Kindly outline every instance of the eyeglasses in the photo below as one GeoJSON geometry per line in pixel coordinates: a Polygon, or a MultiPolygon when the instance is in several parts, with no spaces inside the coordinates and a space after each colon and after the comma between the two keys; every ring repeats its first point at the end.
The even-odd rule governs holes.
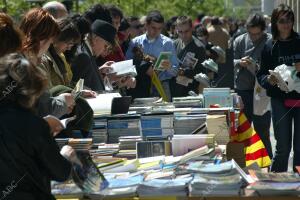
{"type": "Polygon", "coordinates": [[[293,22],[293,20],[288,18],[282,18],[277,21],[279,24],[288,24],[293,22]]]}

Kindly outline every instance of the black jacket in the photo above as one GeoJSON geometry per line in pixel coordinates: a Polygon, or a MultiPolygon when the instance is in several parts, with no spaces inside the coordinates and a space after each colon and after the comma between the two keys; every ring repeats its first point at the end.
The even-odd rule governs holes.
{"type": "Polygon", "coordinates": [[[174,43],[175,46],[178,59],[182,62],[187,54],[188,53],[195,53],[195,58],[199,60],[194,68],[195,69],[185,69],[183,75],[188,78],[193,79],[193,82],[187,86],[188,87],[176,83],[176,77],[172,78],[170,83],[171,89],[172,97],[176,97],[189,96],[188,92],[192,90],[197,93],[198,93],[198,89],[199,83],[198,81],[194,80],[194,76],[200,72],[205,73],[208,71],[203,67],[201,63],[205,60],[206,56],[205,46],[204,45],[200,40],[193,36],[192,40],[189,44],[185,45],[183,41],[180,39],[175,40],[174,43]]]}
{"type": "Polygon", "coordinates": [[[297,33],[293,33],[289,39],[284,41],[276,40],[277,41],[272,40],[268,41],[265,46],[262,52],[261,61],[261,65],[259,70],[256,76],[257,76],[258,81],[267,91],[268,96],[277,98],[282,99],[300,99],[300,94],[295,91],[290,92],[286,93],[280,90],[277,85],[273,86],[268,83],[267,78],[269,74],[269,70],[274,70],[274,68],[282,64],[286,64],[286,65],[290,66],[294,63],[300,61],[300,38],[297,33]]]}
{"type": "Polygon", "coordinates": [[[103,82],[98,73],[98,67],[96,63],[96,59],[94,58],[89,50],[89,49],[85,43],[83,43],[81,47],[80,45],[77,50],[78,50],[76,55],[74,59],[71,64],[71,68],[73,73],[73,76],[72,81],[76,83],[80,78],[84,78],[84,85],[90,88],[91,90],[96,91],[103,91],[105,90],[103,82]]]}
{"type": "Polygon", "coordinates": [[[31,200],[44,199],[42,200],[55,199],[51,194],[50,180],[62,181],[66,180],[70,176],[71,168],[71,164],[60,154],[59,149],[49,130],[49,127],[46,121],[36,116],[31,112],[10,103],[5,103],[5,106],[1,101],[0,110],[0,183],[0,198],[17,200],[22,199],[31,200]]]}

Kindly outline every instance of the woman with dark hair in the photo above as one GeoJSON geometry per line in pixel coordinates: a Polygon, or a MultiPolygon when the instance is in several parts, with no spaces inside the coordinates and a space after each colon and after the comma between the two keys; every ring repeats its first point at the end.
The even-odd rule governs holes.
{"type": "MultiPolygon", "coordinates": [[[[73,87],[71,82],[72,78],[72,74],[71,69],[65,58],[63,53],[67,50],[69,50],[80,41],[80,34],[78,30],[76,25],[73,23],[71,18],[64,18],[57,21],[60,29],[60,34],[55,38],[48,51],[43,57],[41,67],[46,73],[48,77],[48,85],[53,96],[57,96],[63,93],[71,93],[72,89],[66,86],[73,87]]],[[[85,136],[91,130],[93,121],[93,112],[90,112],[91,108],[84,98],[76,98],[76,105],[72,112],[78,118],[68,124],[68,128],[64,132],[71,136],[74,129],[83,131],[85,136]]],[[[92,91],[88,90],[82,90],[82,97],[96,97],[96,93],[92,91]]]]}
{"type": "Polygon", "coordinates": [[[6,55],[0,59],[0,98],[0,178],[0,189],[2,193],[1,199],[15,200],[19,200],[23,199],[30,200],[42,199],[47,200],[54,200],[55,198],[51,195],[50,180],[63,181],[69,178],[71,171],[71,163],[67,160],[74,161],[76,158],[74,150],[68,146],[64,147],[60,153],[57,145],[53,137],[47,122],[33,113],[32,109],[36,101],[43,92],[47,84],[47,81],[39,69],[31,65],[22,55],[14,53],[6,55]]]}
{"type": "Polygon", "coordinates": [[[123,20],[123,14],[121,10],[117,7],[113,5],[107,5],[107,9],[110,11],[112,18],[112,24],[117,31],[117,35],[116,35],[114,44],[110,48],[103,52],[103,54],[97,57],[97,63],[100,67],[102,65],[107,61],[112,61],[116,62],[123,61],[125,60],[125,56],[123,50],[122,50],[119,36],[121,36],[120,34],[120,30],[119,30],[121,23],[122,18],[123,20]]]}
{"type": "Polygon", "coordinates": [[[45,71],[47,71],[49,78],[49,88],[58,85],[66,85],[66,86],[70,85],[72,77],[72,73],[71,69],[69,65],[66,61],[63,53],[68,50],[69,50],[78,43],[80,42],[80,34],[76,26],[72,21],[72,19],[68,17],[69,18],[64,18],[57,21],[58,25],[60,29],[60,34],[54,39],[53,44],[51,44],[46,55],[43,60],[43,64],[45,71]]]}
{"type": "Polygon", "coordinates": [[[265,46],[262,52],[260,69],[257,74],[257,78],[259,82],[267,91],[267,95],[271,97],[272,116],[275,139],[277,140],[276,149],[272,164],[271,171],[280,172],[284,172],[288,170],[288,164],[290,153],[292,146],[294,151],[294,159],[293,166],[300,166],[300,124],[298,123],[300,120],[300,109],[299,105],[300,98],[300,94],[295,91],[287,92],[281,91],[277,85],[278,81],[275,76],[269,74],[269,70],[274,70],[275,67],[284,64],[288,66],[295,66],[296,70],[299,74],[300,68],[300,39],[298,34],[293,30],[294,20],[294,13],[288,5],[281,4],[275,9],[273,11],[271,19],[272,39],[265,46]],[[294,127],[294,133],[293,135],[292,127],[294,127]]]}
{"type": "Polygon", "coordinates": [[[22,33],[19,29],[19,28],[15,26],[13,20],[8,15],[4,13],[0,13],[0,39],[1,37],[0,44],[0,57],[1,57],[9,53],[13,53],[17,51],[21,50],[22,44],[22,33]]]}
{"type": "Polygon", "coordinates": [[[89,33],[91,33],[91,25],[89,21],[86,18],[79,14],[74,14],[76,15],[71,16],[72,22],[76,25],[77,29],[80,34],[80,42],[76,45],[75,45],[69,50],[65,51],[65,53],[64,54],[68,63],[72,63],[75,58],[77,49],[78,47],[82,47],[84,44],[86,36],[89,33]]]}

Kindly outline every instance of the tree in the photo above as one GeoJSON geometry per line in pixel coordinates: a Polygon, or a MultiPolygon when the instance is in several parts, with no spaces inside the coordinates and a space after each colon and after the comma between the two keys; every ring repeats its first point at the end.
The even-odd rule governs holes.
{"type": "MultiPolygon", "coordinates": [[[[252,7],[256,5],[260,5],[260,0],[245,0],[244,7],[235,8],[233,4],[233,0],[162,0],[101,0],[101,2],[98,0],[80,0],[79,3],[79,12],[83,12],[88,9],[92,5],[97,3],[106,4],[114,4],[121,8],[126,16],[132,16],[130,15],[140,16],[145,15],[151,10],[156,9],[160,10],[167,20],[168,19],[173,16],[182,15],[188,15],[195,18],[199,12],[209,15],[236,17],[245,19],[249,14],[252,7]]],[[[8,0],[7,5],[8,9],[7,10],[9,14],[18,18],[19,18],[21,14],[28,10],[31,5],[24,0],[8,0]]],[[[5,0],[1,0],[0,7],[4,8],[4,4],[5,0]]],[[[74,10],[75,8],[75,2],[74,4],[74,10]]]]}

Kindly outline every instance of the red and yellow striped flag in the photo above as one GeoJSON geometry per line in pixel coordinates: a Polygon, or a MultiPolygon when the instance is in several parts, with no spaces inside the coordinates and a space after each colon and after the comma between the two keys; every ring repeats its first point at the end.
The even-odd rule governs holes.
{"type": "Polygon", "coordinates": [[[259,136],[256,132],[251,126],[244,113],[240,112],[238,121],[239,123],[239,127],[238,125],[237,130],[235,133],[231,135],[231,141],[234,142],[240,142],[244,143],[245,148],[244,149],[245,154],[246,166],[248,166],[255,162],[261,167],[266,167],[271,165],[271,160],[263,143],[259,136]]]}

